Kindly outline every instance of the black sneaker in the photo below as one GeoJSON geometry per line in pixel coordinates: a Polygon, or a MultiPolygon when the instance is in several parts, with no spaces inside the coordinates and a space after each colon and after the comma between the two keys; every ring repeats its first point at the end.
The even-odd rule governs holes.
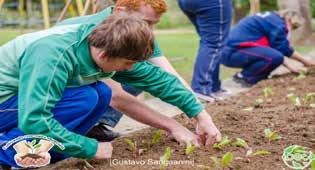
{"type": "Polygon", "coordinates": [[[11,167],[10,166],[2,165],[0,163],[0,170],[11,170],[11,167]]]}
{"type": "Polygon", "coordinates": [[[253,84],[247,83],[240,74],[241,73],[236,73],[235,75],[234,73],[233,80],[234,82],[239,84],[243,87],[246,88],[250,88],[254,85],[253,84]]]}
{"type": "Polygon", "coordinates": [[[120,134],[109,129],[108,129],[104,123],[99,123],[99,124],[95,126],[88,132],[86,136],[92,138],[96,139],[100,142],[109,142],[120,136],[120,134]]]}

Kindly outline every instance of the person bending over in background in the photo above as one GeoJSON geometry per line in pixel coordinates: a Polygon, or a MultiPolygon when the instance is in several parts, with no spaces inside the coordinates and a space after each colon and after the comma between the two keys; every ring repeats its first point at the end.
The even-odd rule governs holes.
{"type": "Polygon", "coordinates": [[[223,52],[222,63],[223,64],[229,67],[242,68],[242,71],[235,74],[233,80],[245,87],[249,87],[264,79],[267,79],[270,73],[280,65],[282,64],[291,71],[296,73],[301,71],[288,63],[288,58],[296,60],[308,67],[315,65],[315,62],[307,59],[294,50],[289,41],[289,36],[292,30],[297,29],[301,24],[302,18],[299,13],[289,10],[284,10],[277,12],[272,12],[258,13],[252,16],[244,17],[231,31],[228,40],[223,52]]]}

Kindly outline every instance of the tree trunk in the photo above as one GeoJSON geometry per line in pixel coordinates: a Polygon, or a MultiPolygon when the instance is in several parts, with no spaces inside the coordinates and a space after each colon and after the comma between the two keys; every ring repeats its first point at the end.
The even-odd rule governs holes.
{"type": "Polygon", "coordinates": [[[312,26],[311,22],[312,20],[312,16],[311,5],[310,0],[289,0],[291,1],[285,0],[278,0],[278,3],[279,9],[291,9],[296,11],[300,13],[304,19],[305,21],[301,27],[295,31],[294,30],[291,39],[293,42],[298,43],[303,43],[308,44],[315,40],[314,39],[314,37],[312,37],[312,26]]]}
{"type": "Polygon", "coordinates": [[[250,13],[251,15],[256,13],[260,12],[260,0],[250,0],[250,13]]]}
{"type": "Polygon", "coordinates": [[[115,0],[97,0],[99,5],[98,11],[102,10],[110,6],[111,5],[112,5],[117,1],[115,0]]]}

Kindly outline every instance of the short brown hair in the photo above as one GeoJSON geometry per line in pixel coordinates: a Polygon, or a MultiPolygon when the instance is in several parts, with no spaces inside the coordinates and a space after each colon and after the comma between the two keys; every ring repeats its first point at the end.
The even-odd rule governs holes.
{"type": "Polygon", "coordinates": [[[152,56],[154,47],[154,37],[153,33],[148,24],[144,21],[137,15],[117,14],[113,14],[107,18],[104,22],[95,28],[88,38],[89,44],[97,48],[104,50],[105,54],[110,58],[125,58],[125,59],[141,61],[145,60],[152,56]]]}
{"type": "Polygon", "coordinates": [[[285,19],[287,19],[291,21],[293,29],[294,27],[295,29],[300,27],[305,21],[301,14],[298,12],[294,10],[288,9],[284,9],[286,10],[282,10],[278,11],[279,16],[285,19]]]}
{"type": "Polygon", "coordinates": [[[168,8],[168,6],[165,0],[117,0],[115,6],[117,6],[126,7],[128,11],[129,10],[138,11],[140,9],[141,3],[144,3],[146,5],[150,5],[157,14],[162,14],[166,12],[168,8]]]}

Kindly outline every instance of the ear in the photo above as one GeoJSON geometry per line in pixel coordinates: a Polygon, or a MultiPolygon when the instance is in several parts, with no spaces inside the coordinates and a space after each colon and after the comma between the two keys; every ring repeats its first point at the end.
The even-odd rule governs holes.
{"type": "Polygon", "coordinates": [[[117,6],[115,7],[113,12],[115,13],[120,12],[127,12],[127,8],[125,7],[119,6],[117,6]]]}
{"type": "Polygon", "coordinates": [[[102,60],[107,60],[108,58],[105,53],[106,52],[102,51],[100,53],[99,51],[98,58],[102,60]]]}

